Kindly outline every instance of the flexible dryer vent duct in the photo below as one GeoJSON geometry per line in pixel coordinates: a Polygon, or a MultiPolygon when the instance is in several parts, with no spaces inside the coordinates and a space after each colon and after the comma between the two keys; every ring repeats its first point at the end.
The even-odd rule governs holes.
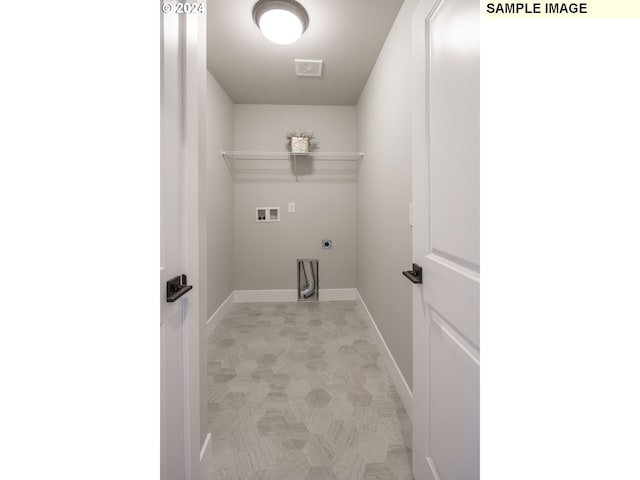
{"type": "Polygon", "coordinates": [[[298,300],[318,300],[318,260],[314,259],[298,259],[298,300]]]}
{"type": "Polygon", "coordinates": [[[315,285],[313,267],[312,262],[306,259],[303,263],[303,270],[307,287],[303,290],[301,292],[304,298],[310,297],[315,291],[315,285]]]}

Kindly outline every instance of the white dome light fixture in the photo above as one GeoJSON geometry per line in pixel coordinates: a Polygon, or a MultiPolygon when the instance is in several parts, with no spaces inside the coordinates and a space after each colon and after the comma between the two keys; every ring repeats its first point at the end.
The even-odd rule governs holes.
{"type": "Polygon", "coordinates": [[[309,18],[307,13],[303,6],[294,0],[260,0],[253,6],[253,18],[265,37],[276,44],[285,45],[291,44],[298,40],[307,28],[309,22],[309,18]]]}

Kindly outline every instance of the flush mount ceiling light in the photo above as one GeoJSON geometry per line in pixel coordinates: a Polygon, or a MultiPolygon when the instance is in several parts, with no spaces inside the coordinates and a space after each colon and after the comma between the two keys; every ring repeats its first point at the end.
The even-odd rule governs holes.
{"type": "Polygon", "coordinates": [[[299,39],[306,29],[309,22],[309,18],[307,13],[303,6],[294,0],[260,0],[253,6],[253,18],[265,37],[276,44],[285,45],[293,43],[299,39]]]}

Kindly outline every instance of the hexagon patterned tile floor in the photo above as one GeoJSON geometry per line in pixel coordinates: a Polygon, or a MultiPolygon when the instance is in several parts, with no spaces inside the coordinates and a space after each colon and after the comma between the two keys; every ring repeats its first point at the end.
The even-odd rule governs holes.
{"type": "Polygon", "coordinates": [[[247,303],[234,305],[208,339],[208,370],[209,384],[208,419],[213,438],[213,463],[208,480],[411,480],[411,423],[387,372],[360,305],[354,302],[247,303]]]}

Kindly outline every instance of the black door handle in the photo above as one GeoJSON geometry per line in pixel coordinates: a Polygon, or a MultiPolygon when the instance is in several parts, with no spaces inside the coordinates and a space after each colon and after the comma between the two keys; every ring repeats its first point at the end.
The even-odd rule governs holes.
{"type": "Polygon", "coordinates": [[[412,283],[417,284],[422,284],[422,267],[414,263],[413,266],[413,270],[408,271],[404,271],[402,272],[404,276],[408,278],[412,283]]]}
{"type": "Polygon", "coordinates": [[[187,278],[185,274],[174,277],[167,281],[167,302],[174,302],[193,288],[191,285],[187,285],[187,278]]]}

